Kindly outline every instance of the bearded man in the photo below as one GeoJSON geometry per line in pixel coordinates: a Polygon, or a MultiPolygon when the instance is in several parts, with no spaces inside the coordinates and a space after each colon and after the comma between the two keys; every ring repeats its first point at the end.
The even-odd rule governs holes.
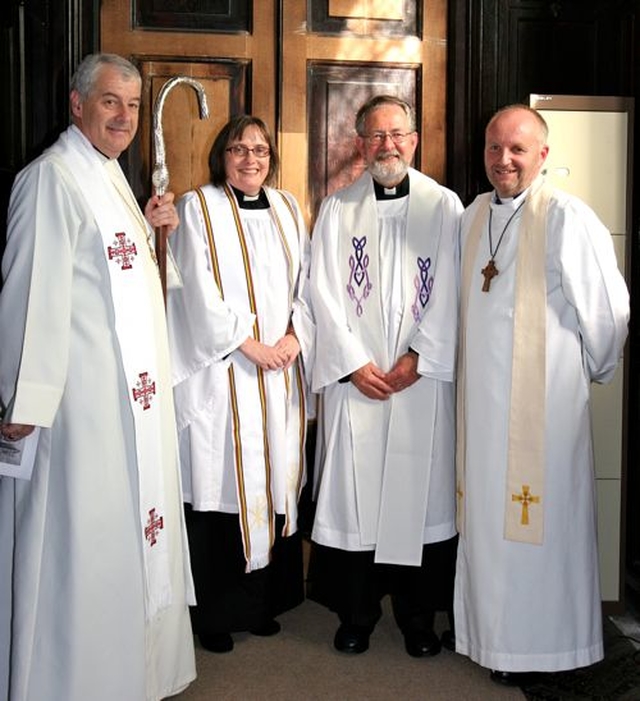
{"type": "Polygon", "coordinates": [[[456,318],[444,318],[427,328],[421,320],[434,294],[455,296],[454,251],[462,203],[454,193],[410,167],[418,142],[414,111],[406,102],[390,95],[377,95],[362,106],[356,117],[356,145],[367,167],[358,181],[324,200],[312,237],[311,296],[317,327],[317,348],[312,380],[313,390],[321,394],[316,473],[317,500],[308,594],[337,613],[341,622],[334,639],[334,647],[344,653],[363,653],[381,613],[381,597],[391,593],[394,616],[403,634],[407,653],[418,658],[438,654],[442,644],[432,628],[436,609],[450,609],[456,539],[454,512],[454,409],[452,372],[435,379],[421,376],[421,356],[442,337],[455,339],[456,318]]]}

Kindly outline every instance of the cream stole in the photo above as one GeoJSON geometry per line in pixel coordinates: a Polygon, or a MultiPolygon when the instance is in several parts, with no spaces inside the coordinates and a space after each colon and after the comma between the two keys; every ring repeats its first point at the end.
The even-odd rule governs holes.
{"type": "MultiPolygon", "coordinates": [[[[356,494],[361,543],[364,548],[375,547],[375,562],[418,566],[421,562],[431,469],[433,426],[436,408],[436,383],[422,378],[411,387],[383,402],[368,399],[354,387],[349,386],[348,399],[353,445],[356,494]],[[425,423],[423,432],[415,429],[421,416],[425,423]]],[[[431,276],[435,267],[439,239],[426,228],[431,221],[440,230],[442,196],[438,187],[416,171],[410,170],[410,192],[405,237],[403,268],[404,305],[398,343],[393,357],[389,357],[388,340],[384,338],[378,240],[378,213],[372,178],[367,172],[340,195],[342,203],[340,250],[341,277],[347,287],[345,314],[349,323],[374,363],[384,370],[390,370],[399,355],[406,352],[423,312],[416,307],[416,287],[422,283],[419,260],[430,260],[431,276]]]]}
{"type": "MultiPolygon", "coordinates": [[[[546,232],[547,211],[552,189],[539,177],[527,193],[518,235],[514,313],[507,477],[505,488],[505,539],[536,544],[543,543],[545,447],[546,353],[546,232]]],[[[458,361],[457,410],[457,461],[458,531],[464,535],[465,517],[466,408],[465,403],[466,369],[466,328],[470,290],[474,269],[479,263],[477,255],[480,240],[486,229],[491,193],[483,194],[470,228],[462,259],[462,275],[460,337],[458,361]]],[[[494,287],[487,292],[474,291],[474,294],[498,294],[494,287]]]]}
{"type": "Polygon", "coordinates": [[[129,188],[117,162],[105,162],[81,133],[73,126],[59,138],[64,148],[63,161],[93,213],[103,242],[103,251],[110,279],[110,288],[115,316],[115,328],[129,391],[128,400],[134,422],[139,494],[141,552],[144,562],[146,597],[146,614],[148,621],[160,610],[171,604],[172,594],[165,517],[165,496],[163,479],[161,445],[161,393],[172,389],[161,384],[155,349],[155,330],[153,322],[153,305],[161,303],[161,298],[150,288],[157,282],[148,276],[142,256],[150,256],[147,241],[148,230],[142,228],[145,220],[138,221],[115,188],[111,178],[119,177],[124,188],[129,188]],[[107,171],[108,167],[116,170],[111,176],[107,171]]]}
{"type": "MultiPolygon", "coordinates": [[[[269,563],[271,548],[274,542],[275,513],[271,488],[272,470],[268,432],[269,421],[267,389],[264,371],[241,356],[233,360],[228,367],[229,389],[233,429],[236,487],[247,572],[264,567],[269,563]]],[[[214,279],[223,299],[237,309],[255,315],[253,338],[261,340],[260,321],[257,314],[256,294],[238,204],[232,191],[226,184],[223,189],[210,186],[196,190],[207,229],[214,279]]],[[[299,365],[297,361],[284,376],[292,410],[283,431],[291,429],[295,439],[288,448],[288,467],[291,467],[286,496],[287,508],[284,536],[296,531],[297,508],[304,463],[303,448],[306,424],[303,383],[299,365]],[[295,385],[290,388],[291,377],[295,385]]],[[[294,268],[291,251],[297,251],[299,246],[296,215],[285,195],[276,190],[265,188],[270,205],[270,211],[288,262],[289,273],[287,281],[291,308],[295,289],[294,268]]]]}

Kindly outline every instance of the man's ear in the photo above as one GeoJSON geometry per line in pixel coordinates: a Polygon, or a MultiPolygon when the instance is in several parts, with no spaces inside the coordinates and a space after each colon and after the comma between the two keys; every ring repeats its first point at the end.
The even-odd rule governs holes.
{"type": "Polygon", "coordinates": [[[82,107],[81,109],[82,101],[80,95],[77,90],[72,90],[70,94],[70,105],[72,114],[77,117],[81,117],[82,107]]]}
{"type": "Polygon", "coordinates": [[[544,145],[541,151],[542,162],[544,163],[548,155],[549,151],[549,147],[548,145],[544,145]]]}

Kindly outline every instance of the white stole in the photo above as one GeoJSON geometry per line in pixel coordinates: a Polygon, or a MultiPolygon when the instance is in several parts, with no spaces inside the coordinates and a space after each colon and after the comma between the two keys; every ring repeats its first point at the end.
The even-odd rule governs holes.
{"type": "Polygon", "coordinates": [[[65,148],[65,163],[93,213],[103,241],[103,251],[109,275],[115,318],[115,328],[129,392],[128,399],[134,423],[139,494],[140,534],[145,576],[146,616],[149,621],[160,610],[171,604],[172,596],[168,550],[168,536],[165,531],[165,496],[162,470],[160,393],[172,390],[160,384],[154,340],[155,336],[152,312],[154,301],[150,287],[154,283],[145,272],[142,256],[149,256],[147,232],[132,214],[122,195],[114,191],[113,177],[119,178],[121,187],[129,188],[117,162],[104,162],[92,146],[78,130],[71,128],[59,138],[65,148]]]}
{"type": "MultiPolygon", "coordinates": [[[[516,265],[513,336],[507,475],[505,489],[505,539],[535,544],[543,543],[546,393],[546,232],[547,212],[552,189],[539,177],[527,193],[519,231],[516,265]]],[[[457,417],[457,459],[458,531],[465,534],[465,506],[466,418],[465,397],[466,375],[466,328],[470,288],[480,240],[484,231],[492,194],[483,195],[470,229],[462,260],[461,316],[458,364],[457,417]]],[[[492,289],[480,294],[497,294],[492,289]]]]}
{"type": "MultiPolygon", "coordinates": [[[[230,402],[232,418],[237,499],[247,572],[264,567],[268,564],[275,537],[275,513],[271,488],[271,465],[268,434],[268,404],[263,370],[238,353],[228,367],[230,402]],[[264,470],[255,469],[255,465],[264,465],[264,470]]],[[[222,189],[209,186],[197,190],[209,240],[213,275],[222,298],[236,309],[255,316],[253,338],[261,340],[260,320],[257,315],[256,297],[244,233],[237,202],[231,188],[226,185],[222,189]],[[210,212],[214,213],[215,219],[211,219],[210,212]]],[[[298,249],[296,216],[285,195],[276,190],[265,188],[270,205],[270,211],[289,265],[289,293],[292,306],[294,290],[292,251],[298,249]]],[[[288,374],[297,385],[296,395],[301,399],[287,420],[298,425],[298,443],[288,446],[291,463],[298,463],[305,458],[301,453],[306,421],[302,377],[298,360],[288,374]]],[[[296,531],[297,508],[302,470],[297,470],[298,479],[289,483],[286,497],[287,507],[284,535],[288,535],[296,531]]]]}
{"type": "MultiPolygon", "coordinates": [[[[437,384],[421,378],[414,385],[386,401],[370,400],[353,387],[349,388],[349,413],[353,439],[356,495],[361,543],[364,547],[375,546],[375,562],[418,566],[421,561],[431,468],[433,432],[430,425],[423,433],[414,431],[415,417],[421,412],[435,416],[437,384]],[[371,430],[375,426],[384,430],[371,430]]],[[[378,239],[378,213],[372,178],[367,172],[343,193],[340,250],[341,277],[347,287],[345,315],[375,364],[387,372],[392,367],[399,355],[406,352],[426,306],[420,302],[420,289],[429,290],[429,280],[424,278],[424,264],[428,259],[432,278],[439,239],[426,231],[426,222],[439,222],[442,218],[442,193],[427,178],[410,170],[410,189],[403,266],[404,305],[398,343],[394,355],[390,355],[383,328],[378,239]]]]}

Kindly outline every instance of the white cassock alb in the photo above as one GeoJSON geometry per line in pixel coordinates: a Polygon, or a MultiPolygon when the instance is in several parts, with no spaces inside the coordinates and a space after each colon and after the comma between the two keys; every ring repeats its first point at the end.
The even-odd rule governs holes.
{"type": "Polygon", "coordinates": [[[286,515],[285,536],[297,530],[297,503],[306,478],[304,452],[306,429],[306,399],[304,367],[311,362],[314,329],[307,298],[309,239],[298,205],[288,193],[265,187],[270,206],[266,209],[240,209],[231,188],[208,185],[187,194],[179,201],[181,227],[170,243],[184,285],[169,294],[168,317],[183,475],[184,498],[195,510],[239,513],[248,571],[265,567],[270,560],[275,513],[286,515]],[[245,357],[238,348],[250,336],[272,346],[285,335],[291,322],[301,346],[301,355],[288,370],[263,371],[245,357]]]}
{"type": "MultiPolygon", "coordinates": [[[[629,309],[628,292],[617,266],[610,234],[591,209],[574,197],[556,190],[548,190],[546,208],[546,250],[541,248],[541,264],[546,272],[546,296],[542,296],[544,346],[541,355],[545,392],[541,392],[541,476],[536,476],[527,454],[512,469],[519,471],[523,484],[532,485],[527,505],[507,484],[510,431],[510,396],[517,391],[512,382],[517,251],[528,220],[544,234],[544,213],[536,218],[527,207],[543,191],[541,178],[517,199],[496,204],[488,193],[477,198],[464,214],[462,228],[462,259],[464,267],[475,221],[482,226],[476,255],[469,259],[467,322],[461,334],[466,371],[459,379],[460,435],[465,435],[466,449],[458,456],[462,479],[459,483],[459,514],[463,526],[459,543],[455,592],[456,649],[485,667],[507,671],[552,671],[586,666],[603,657],[596,531],[595,492],[589,410],[590,381],[605,382],[612,379],[626,338],[629,309]],[[492,210],[493,249],[507,222],[525,197],[526,202],[508,226],[494,260],[499,272],[485,293],[481,271],[490,259],[487,213],[492,210]],[[506,535],[508,510],[515,509],[523,531],[536,526],[539,532],[527,542],[506,535]],[[481,219],[476,218],[481,208],[487,209],[481,219]]],[[[521,337],[524,349],[536,339],[525,331],[521,337]]]]}
{"type": "Polygon", "coordinates": [[[311,298],[318,331],[312,389],[323,394],[318,439],[322,445],[317,477],[317,506],[312,537],[319,544],[350,551],[375,551],[375,561],[406,565],[420,565],[423,544],[447,540],[455,535],[453,443],[454,420],[452,372],[437,379],[423,378],[385,402],[368,399],[350,382],[339,381],[370,361],[387,372],[410,346],[421,355],[433,333],[452,336],[456,330],[455,315],[439,318],[431,328],[422,324],[423,313],[436,289],[443,295],[456,294],[454,254],[461,205],[457,195],[410,168],[410,195],[403,198],[376,202],[372,177],[367,172],[350,186],[325,199],[312,236],[311,298]]]}
{"type": "Polygon", "coordinates": [[[141,215],[130,201],[133,197],[116,162],[105,159],[74,126],[69,128],[52,148],[17,177],[12,194],[8,240],[3,266],[5,284],[0,299],[0,396],[9,421],[42,426],[32,481],[0,478],[0,609],[11,612],[11,624],[0,631],[0,696],[15,701],[41,701],[45,699],[155,701],[180,691],[196,676],[188,608],[192,596],[182,512],[176,436],[164,309],[157,268],[152,258],[141,215]]]}

